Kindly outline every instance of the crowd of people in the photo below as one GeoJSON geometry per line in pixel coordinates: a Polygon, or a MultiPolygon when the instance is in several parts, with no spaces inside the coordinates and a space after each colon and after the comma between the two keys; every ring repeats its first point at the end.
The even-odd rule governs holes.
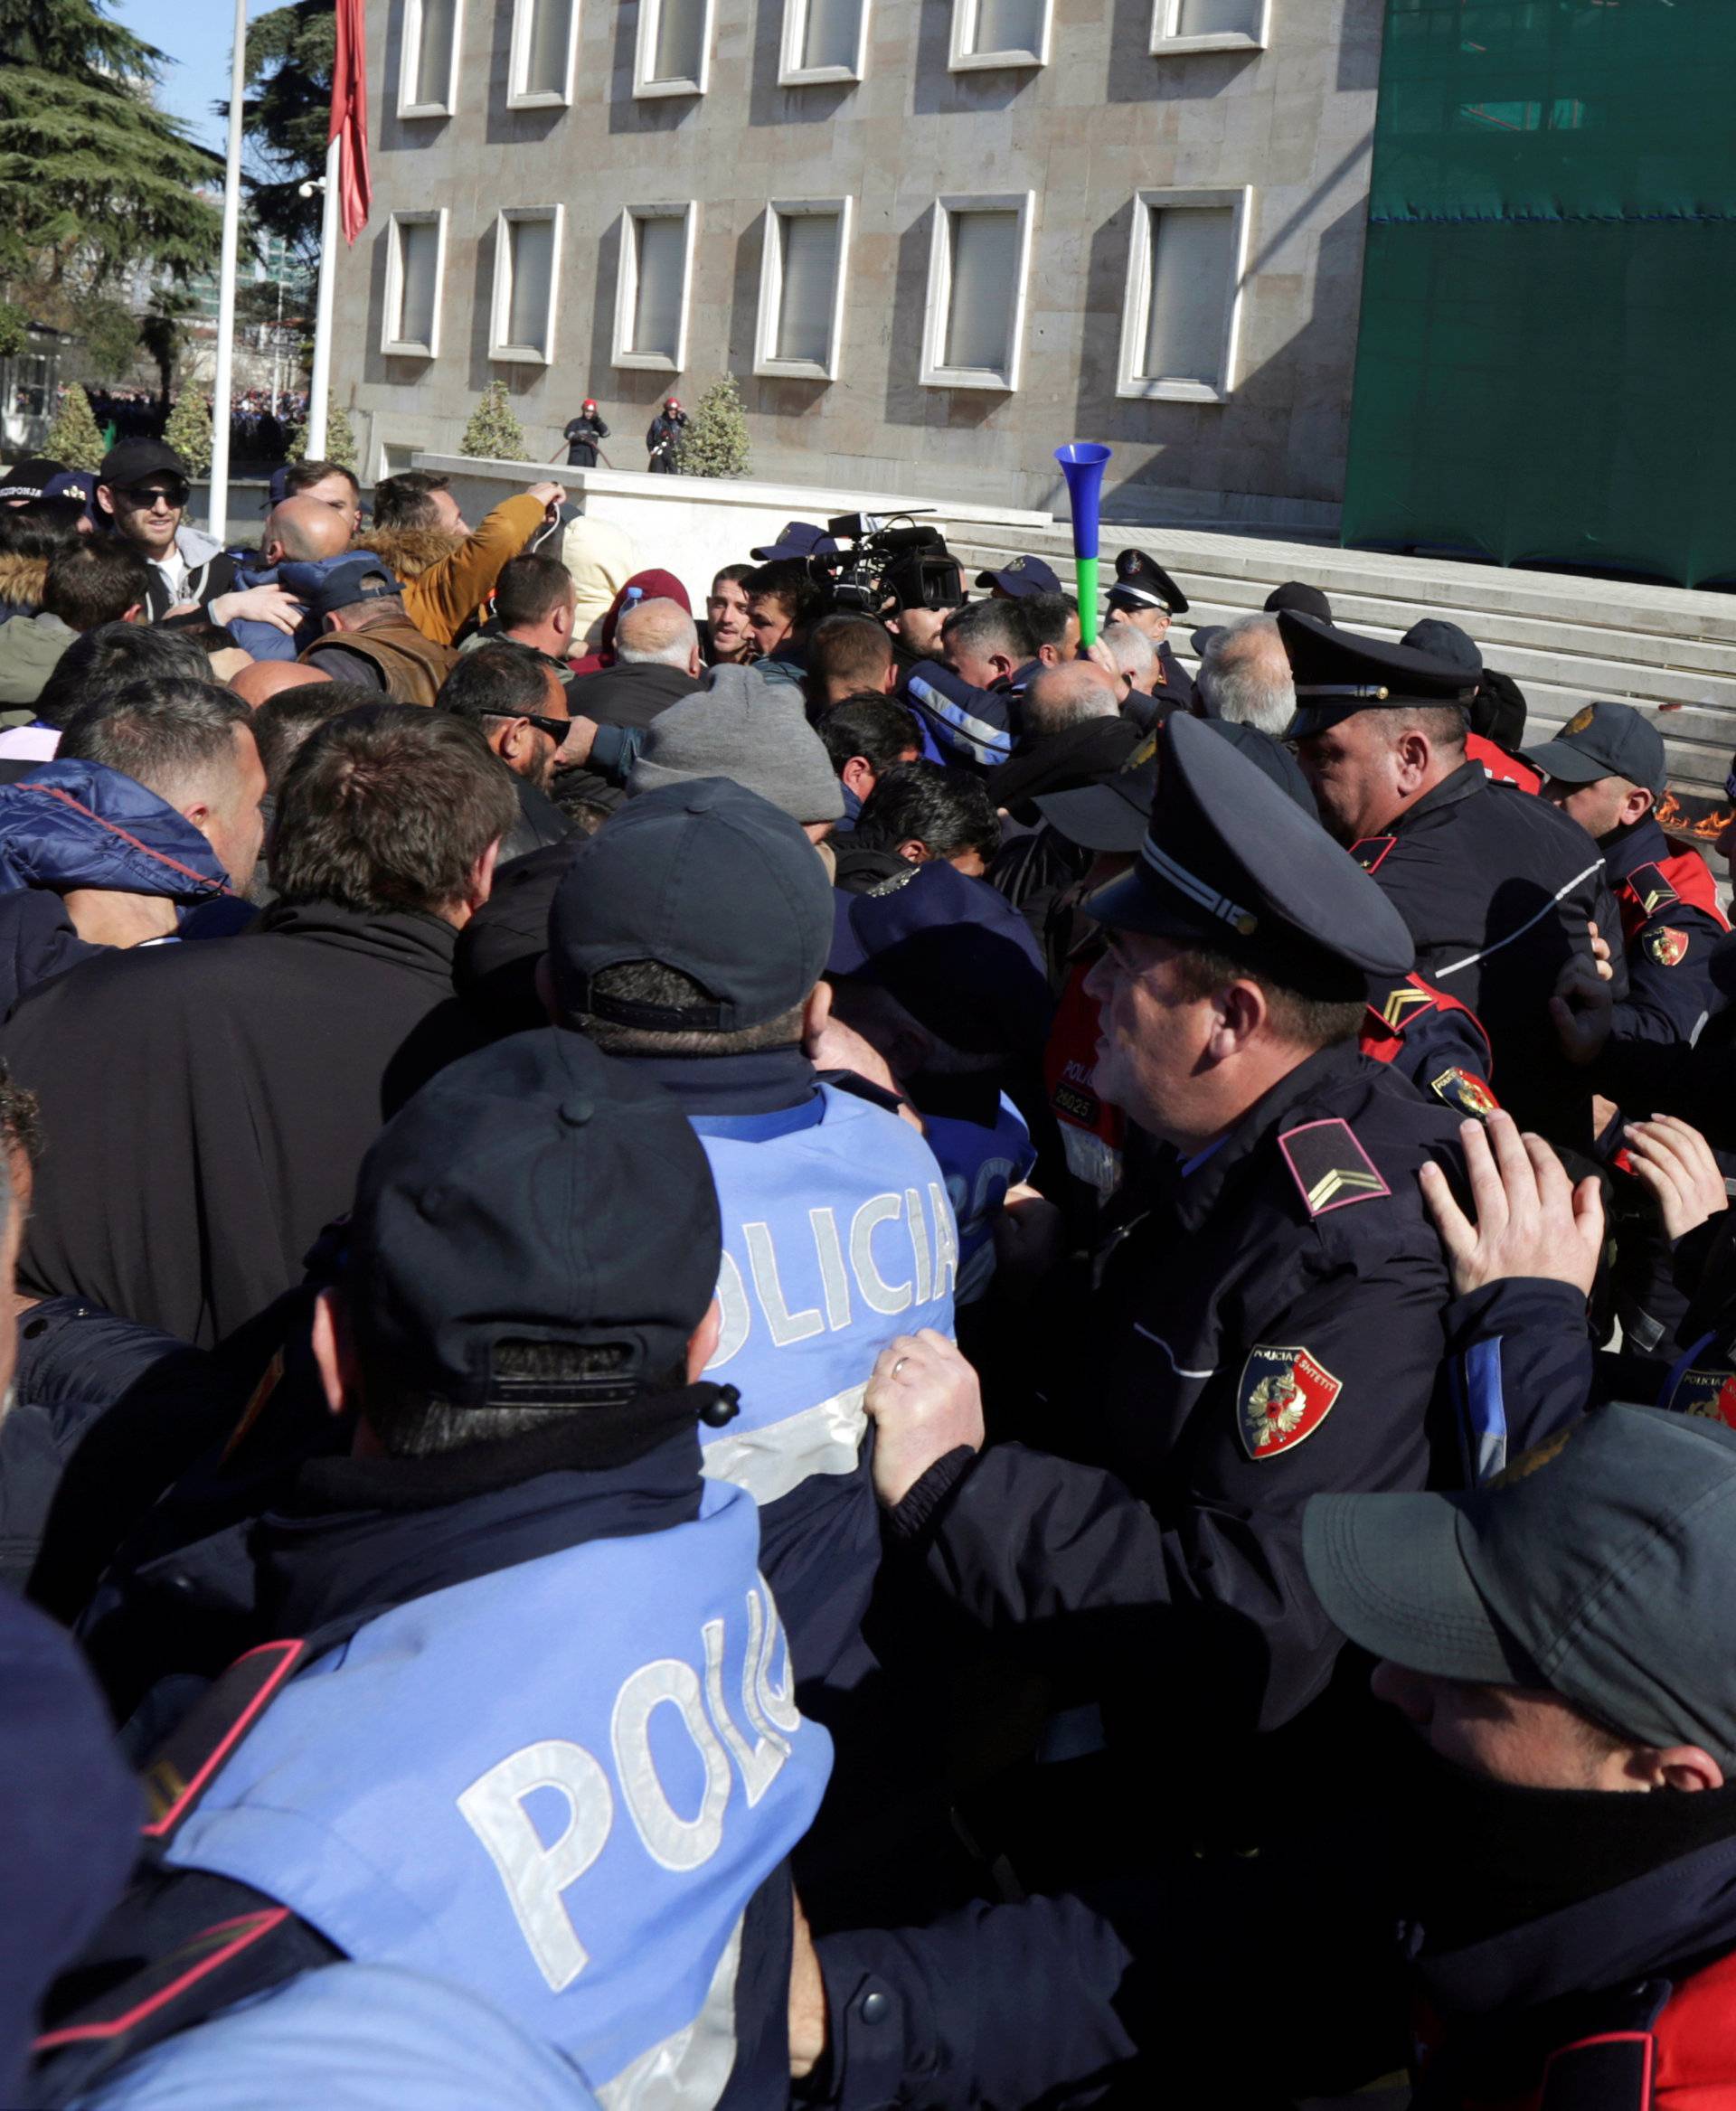
{"type": "Polygon", "coordinates": [[[1185,591],[1148,551],[1120,553],[1095,639],[1056,570],[1033,552],[967,579],[934,553],[864,576],[819,523],[725,558],[703,598],[549,481],[469,522],[442,476],[280,471],[255,547],[222,547],[188,521],[187,466],[150,436],[122,440],[93,477],[31,460],[6,473],[0,543],[0,2103],[106,2111],[420,2111],[1317,2104],[1685,2111],[1736,2094],[1736,1683],[1713,1632],[1736,1585],[1735,950],[1708,857],[1712,808],[1676,790],[1651,715],[1599,700],[1528,747],[1524,695],[1448,615],[1427,610],[1399,644],[1346,628],[1305,581],[1174,651],[1185,591]]]}

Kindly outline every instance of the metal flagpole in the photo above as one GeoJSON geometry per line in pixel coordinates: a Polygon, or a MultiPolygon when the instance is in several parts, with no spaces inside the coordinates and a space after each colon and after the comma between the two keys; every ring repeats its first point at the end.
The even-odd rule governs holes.
{"type": "Polygon", "coordinates": [[[212,394],[212,438],[208,525],[210,533],[220,542],[226,541],[233,349],[240,225],[243,101],[245,80],[246,0],[235,0],[228,138],[222,223],[215,372],[212,394]]]}
{"type": "Polygon", "coordinates": [[[304,455],[308,459],[323,459],[326,445],[335,269],[338,245],[341,138],[333,137],[328,147],[325,178],[314,351],[304,455]]]}

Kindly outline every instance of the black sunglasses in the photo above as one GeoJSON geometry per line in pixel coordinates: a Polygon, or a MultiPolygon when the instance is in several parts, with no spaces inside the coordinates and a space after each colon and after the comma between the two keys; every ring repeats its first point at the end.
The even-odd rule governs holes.
{"type": "Polygon", "coordinates": [[[142,509],[151,506],[160,499],[172,508],[179,509],[186,504],[191,495],[190,486],[184,484],[169,484],[159,485],[135,485],[127,487],[127,495],[132,503],[142,509]]]}

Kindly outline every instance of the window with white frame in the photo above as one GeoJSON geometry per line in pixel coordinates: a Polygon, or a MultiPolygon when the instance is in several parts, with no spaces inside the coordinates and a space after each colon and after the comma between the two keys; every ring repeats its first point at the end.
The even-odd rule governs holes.
{"type": "Polygon", "coordinates": [[[1033,201],[1031,192],[993,196],[943,197],[937,201],[932,227],[921,381],[924,385],[1010,391],[1018,386],[1033,201]]]}
{"type": "Polygon", "coordinates": [[[389,223],[384,316],[380,349],[387,353],[433,358],[439,354],[440,303],[447,231],[447,211],[443,208],[431,212],[393,213],[389,223]]]}
{"type": "Polygon", "coordinates": [[[1048,61],[1052,0],[953,0],[949,68],[954,71],[1045,65],[1048,61]]]}
{"type": "Polygon", "coordinates": [[[848,198],[814,201],[772,201],[767,211],[757,334],[755,371],[759,373],[828,380],[836,378],[842,332],[844,265],[852,206],[848,198]]]}
{"type": "Polygon", "coordinates": [[[679,372],[684,365],[696,207],[690,204],[626,208],[622,219],[613,360],[618,366],[679,372]]]}
{"type": "Polygon", "coordinates": [[[638,97],[702,94],[708,89],[713,0],[639,0],[634,93],[638,97]]]}
{"type": "Polygon", "coordinates": [[[865,58],[868,0],[786,0],[778,84],[787,86],[852,80],[863,78],[865,58]]]}
{"type": "Polygon", "coordinates": [[[446,117],[455,110],[461,0],[404,0],[398,110],[400,118],[446,117]]]}
{"type": "Polygon", "coordinates": [[[546,364],[552,359],[564,206],[510,208],[497,215],[489,356],[497,361],[546,364]]]}
{"type": "Polygon", "coordinates": [[[511,46],[509,108],[546,108],[571,104],[579,0],[515,0],[511,46]]]}
{"type": "Polygon", "coordinates": [[[1222,401],[1234,389],[1241,301],[1250,194],[1245,187],[1227,190],[1142,191],[1136,195],[1123,321],[1118,391],[1123,396],[1202,401],[1222,401]]]}
{"type": "Polygon", "coordinates": [[[1270,0],[1155,0],[1151,47],[1155,52],[1169,53],[1194,51],[1245,51],[1261,49],[1267,44],[1270,0]]]}

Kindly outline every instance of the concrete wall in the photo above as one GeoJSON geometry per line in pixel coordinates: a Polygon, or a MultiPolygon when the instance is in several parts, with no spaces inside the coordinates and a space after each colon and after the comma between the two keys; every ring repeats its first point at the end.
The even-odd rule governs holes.
{"type": "Polygon", "coordinates": [[[1057,490],[1052,448],[1079,436],[1112,443],[1114,511],[1122,519],[1214,518],[1331,529],[1341,492],[1382,0],[1271,0],[1266,50],[1150,54],[1151,0],[1054,0],[1050,61],[1037,70],[948,71],[952,0],[873,0],[864,79],[854,84],[777,87],[784,0],[716,0],[710,87],[705,96],[637,100],[631,93],[638,5],[582,5],[571,108],[507,109],[510,0],[467,0],[456,115],[444,118],[396,117],[404,0],[374,0],[369,10],[375,206],[370,226],[340,267],[335,390],[355,408],[369,474],[418,448],[449,453],[486,382],[505,379],[534,454],[548,457],[585,393],[602,403],[616,466],[643,467],[642,430],[671,387],[689,402],[726,366],[741,381],[757,475],[1013,506],[1049,506],[1057,490]],[[1223,403],[1134,401],[1115,394],[1122,303],[1137,188],[1252,186],[1238,378],[1223,403]],[[919,378],[934,197],[1028,190],[1037,194],[1021,384],[1011,395],[924,386],[919,378]],[[767,200],[848,194],[856,203],[839,375],[832,382],[753,377],[753,343],[767,200]],[[676,376],[610,365],[621,206],[701,201],[685,371],[676,376]],[[548,368],[491,362],[488,318],[496,210],[560,202],[566,207],[557,342],[548,368]],[[380,353],[390,212],[449,207],[439,357],[413,361],[380,353]]]}

